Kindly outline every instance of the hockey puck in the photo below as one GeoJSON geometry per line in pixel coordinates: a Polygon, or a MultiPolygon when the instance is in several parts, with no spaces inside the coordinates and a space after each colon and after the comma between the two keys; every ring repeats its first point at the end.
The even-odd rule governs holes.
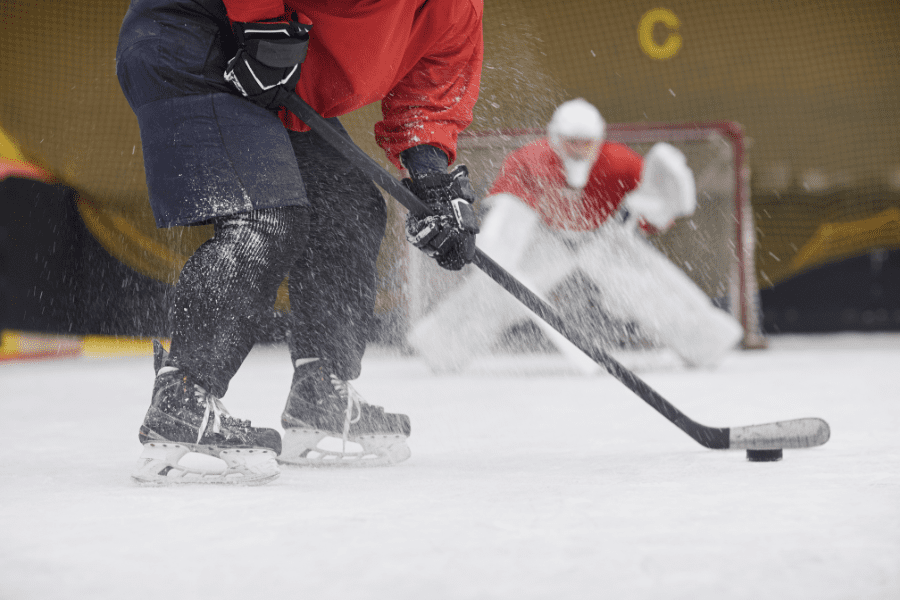
{"type": "Polygon", "coordinates": [[[753,462],[773,462],[782,460],[783,456],[783,452],[782,449],[776,449],[758,450],[748,449],[746,453],[747,460],[753,462]]]}

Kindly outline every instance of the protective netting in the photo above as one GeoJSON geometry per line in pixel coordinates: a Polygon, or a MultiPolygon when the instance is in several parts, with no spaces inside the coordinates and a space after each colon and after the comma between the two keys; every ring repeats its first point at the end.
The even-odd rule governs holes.
{"type": "MultiPolygon", "coordinates": [[[[650,238],[653,243],[717,304],[728,309],[741,323],[745,331],[744,346],[757,347],[763,344],[754,270],[753,221],[749,206],[744,140],[741,130],[736,124],[727,122],[680,124],[610,124],[607,129],[607,139],[625,144],[644,156],[656,143],[664,142],[676,147],[685,155],[696,184],[698,204],[692,216],[680,219],[666,234],[650,238]]],[[[514,150],[543,136],[542,130],[512,130],[499,133],[466,134],[460,137],[459,156],[471,169],[473,186],[478,197],[485,198],[506,156],[514,150]]],[[[458,275],[441,269],[418,252],[412,254],[410,280],[407,292],[410,320],[415,321],[428,313],[462,281],[458,275]]],[[[476,205],[483,219],[491,208],[488,203],[480,202],[476,205]]]]}
{"type": "MultiPolygon", "coordinates": [[[[486,56],[482,92],[471,131],[543,127],[558,101],[581,95],[599,107],[609,123],[642,122],[734,121],[740,123],[751,143],[752,199],[758,232],[756,268],[760,286],[767,287],[813,266],[879,248],[900,248],[900,4],[893,0],[800,2],[672,0],[663,6],[635,0],[621,2],[521,0],[490,0],[485,7],[486,56]]],[[[122,0],[3,0],[0,9],[0,124],[26,156],[81,193],[80,214],[99,241],[125,264],[169,282],[189,254],[208,234],[208,229],[157,231],[147,205],[139,131],[115,79],[114,58],[118,31],[128,3],[122,0]]],[[[371,105],[344,120],[362,149],[382,159],[371,130],[379,109],[371,105]]],[[[389,310],[397,293],[391,268],[402,244],[397,226],[383,245],[385,282],[379,306],[389,310]]]]}

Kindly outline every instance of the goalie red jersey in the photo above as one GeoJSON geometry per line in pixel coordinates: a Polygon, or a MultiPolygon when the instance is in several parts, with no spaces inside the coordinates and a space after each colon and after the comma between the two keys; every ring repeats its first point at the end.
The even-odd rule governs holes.
{"type": "Polygon", "coordinates": [[[625,145],[609,142],[602,144],[598,157],[591,169],[586,185],[581,189],[573,189],[567,186],[565,168],[562,161],[546,139],[541,139],[512,152],[504,162],[499,176],[490,190],[490,194],[508,193],[518,197],[538,213],[546,224],[554,229],[574,231],[589,231],[597,228],[619,209],[625,195],[638,186],[644,159],[625,145]]]}

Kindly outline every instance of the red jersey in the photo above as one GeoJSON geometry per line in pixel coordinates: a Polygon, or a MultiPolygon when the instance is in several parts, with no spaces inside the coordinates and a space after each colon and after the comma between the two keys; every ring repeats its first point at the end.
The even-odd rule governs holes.
{"type": "Polygon", "coordinates": [[[581,191],[567,187],[564,164],[546,139],[541,139],[520,148],[510,154],[503,163],[499,175],[490,190],[490,194],[507,193],[514,195],[522,200],[537,212],[548,226],[558,230],[589,231],[597,228],[611,215],[617,211],[625,195],[638,186],[644,159],[625,145],[609,142],[602,145],[598,158],[592,168],[586,185],[581,191]]]}
{"type": "MultiPolygon", "coordinates": [[[[484,0],[371,0],[365,1],[327,0],[223,0],[231,21],[251,22],[295,12],[305,15],[313,25],[308,52],[296,91],[317,112],[327,118],[343,115],[376,101],[382,101],[383,120],[375,125],[376,139],[391,161],[400,169],[399,152],[417,145],[428,144],[441,148],[448,155],[450,164],[455,161],[457,136],[472,122],[472,111],[478,95],[483,57],[482,13],[484,0]]],[[[281,117],[286,127],[297,132],[309,128],[293,114],[282,109],[281,117]]]]}

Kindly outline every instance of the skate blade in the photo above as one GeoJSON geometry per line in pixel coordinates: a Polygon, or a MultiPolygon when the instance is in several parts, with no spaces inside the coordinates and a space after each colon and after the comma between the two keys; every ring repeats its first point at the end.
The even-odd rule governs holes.
{"type": "Polygon", "coordinates": [[[340,451],[322,447],[322,440],[330,436],[322,431],[303,429],[287,429],[283,437],[282,452],[276,460],[281,464],[295,466],[326,467],[369,467],[388,466],[407,460],[412,454],[406,442],[406,437],[399,434],[370,434],[353,437],[349,441],[360,447],[361,451],[340,451]]]}
{"type": "Polygon", "coordinates": [[[198,447],[188,444],[152,442],[144,445],[143,453],[131,474],[133,480],[142,485],[203,484],[260,485],[267,483],[278,477],[280,473],[273,450],[268,449],[218,449],[207,446],[198,447]],[[225,464],[224,468],[217,469],[204,469],[194,465],[181,463],[182,459],[191,452],[206,454],[220,458],[225,464]]]}

